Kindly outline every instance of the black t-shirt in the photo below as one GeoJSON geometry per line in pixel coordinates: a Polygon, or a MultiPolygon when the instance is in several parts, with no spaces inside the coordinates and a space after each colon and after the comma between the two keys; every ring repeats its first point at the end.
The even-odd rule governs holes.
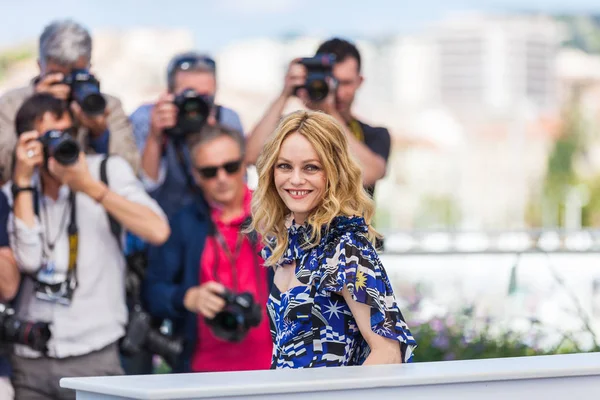
{"type": "MultiPolygon", "coordinates": [[[[8,218],[11,210],[6,197],[4,193],[0,190],[0,247],[4,247],[9,246],[9,241],[7,229],[8,218]]],[[[8,359],[1,356],[2,352],[0,348],[0,377],[5,377],[10,375],[10,367],[8,359]]]]}
{"type": "MultiPolygon", "coordinates": [[[[360,121],[357,121],[362,129],[363,141],[370,150],[379,155],[387,162],[389,157],[391,144],[391,137],[389,131],[383,127],[374,127],[366,124],[360,121]]],[[[372,198],[374,195],[375,185],[364,187],[372,198]]]]}
{"type": "Polygon", "coordinates": [[[9,214],[10,214],[11,210],[10,206],[4,192],[0,191],[0,247],[4,247],[9,246],[9,240],[7,228],[9,214]]]}

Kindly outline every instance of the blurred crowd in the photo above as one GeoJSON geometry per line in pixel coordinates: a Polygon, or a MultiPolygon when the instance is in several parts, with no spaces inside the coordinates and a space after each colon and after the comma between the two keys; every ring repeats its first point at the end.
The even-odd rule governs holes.
{"type": "Polygon", "coordinates": [[[174,56],[165,72],[165,91],[154,103],[142,105],[127,116],[116,94],[101,92],[101,78],[93,74],[91,35],[85,27],[69,19],[50,23],[39,36],[39,75],[0,96],[0,235],[0,399],[74,399],[74,394],[59,387],[60,377],[155,373],[157,358],[173,372],[238,371],[270,368],[273,345],[265,305],[273,278],[271,268],[264,268],[259,239],[244,229],[249,225],[252,193],[247,184],[246,167],[257,163],[263,146],[277,126],[289,100],[297,96],[308,109],[324,111],[342,123],[353,155],[362,168],[364,187],[373,197],[377,181],[385,176],[391,136],[386,128],[370,126],[352,116],[352,104],[363,80],[360,53],[353,43],[336,37],[325,41],[311,54],[291,60],[282,89],[253,128],[245,131],[235,110],[215,102],[217,63],[208,55],[192,51],[174,56]]]}

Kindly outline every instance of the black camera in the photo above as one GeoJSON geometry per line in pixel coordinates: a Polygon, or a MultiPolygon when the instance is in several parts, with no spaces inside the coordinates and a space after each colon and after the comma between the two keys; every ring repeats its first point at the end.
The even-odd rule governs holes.
{"type": "Polygon", "coordinates": [[[61,84],[65,84],[70,86],[71,90],[70,100],[75,101],[79,104],[83,112],[91,116],[104,114],[106,106],[106,101],[100,90],[100,83],[88,70],[82,69],[75,69],[68,75],[66,75],[61,84]]]}
{"type": "Polygon", "coordinates": [[[55,158],[57,162],[63,165],[71,165],[77,162],[81,150],[78,143],[68,132],[59,130],[51,130],[44,133],[38,140],[42,143],[46,160],[50,157],[55,158]]]}
{"type": "Polygon", "coordinates": [[[171,337],[161,333],[158,327],[153,326],[152,318],[148,313],[144,311],[140,304],[135,304],[129,311],[129,321],[126,334],[121,340],[120,345],[120,349],[123,354],[127,356],[133,356],[142,350],[146,350],[151,353],[161,356],[171,367],[175,366],[179,361],[184,346],[183,339],[171,337]]]}
{"type": "Polygon", "coordinates": [[[143,309],[140,298],[140,293],[141,283],[144,277],[147,263],[147,257],[146,253],[142,251],[127,256],[126,290],[129,313],[129,322],[127,328],[126,335],[120,340],[120,350],[126,356],[132,356],[144,350],[160,356],[172,367],[178,363],[184,347],[183,339],[173,337],[163,334],[157,326],[154,326],[152,317],[143,309]]]}
{"type": "Polygon", "coordinates": [[[22,321],[15,317],[15,310],[4,304],[0,303],[0,343],[8,343],[25,345],[35,350],[43,353],[47,353],[47,345],[51,335],[48,323],[22,321]]]}
{"type": "Polygon", "coordinates": [[[307,71],[306,81],[304,85],[296,87],[294,93],[296,93],[300,89],[305,89],[307,92],[310,99],[315,102],[324,100],[329,93],[330,89],[327,79],[333,79],[332,69],[336,59],[335,55],[331,54],[318,54],[313,57],[300,59],[299,63],[305,66],[307,71]]]}
{"type": "Polygon", "coordinates": [[[251,293],[246,292],[238,294],[226,290],[221,296],[226,302],[226,307],[212,319],[206,319],[206,322],[216,336],[230,342],[240,342],[245,338],[250,328],[258,326],[262,318],[262,311],[259,305],[255,301],[251,293]]]}
{"type": "Polygon", "coordinates": [[[176,126],[165,130],[165,133],[171,136],[180,137],[185,136],[191,133],[199,132],[206,122],[213,104],[212,99],[207,96],[203,96],[199,94],[193,89],[185,89],[174,98],[174,103],[178,109],[178,113],[176,126]]]}

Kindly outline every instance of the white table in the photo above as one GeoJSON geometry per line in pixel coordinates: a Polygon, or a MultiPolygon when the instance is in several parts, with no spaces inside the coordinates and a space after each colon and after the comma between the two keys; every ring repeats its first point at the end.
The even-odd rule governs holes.
{"type": "Polygon", "coordinates": [[[62,387],[77,390],[77,400],[153,399],[158,400],[189,399],[353,399],[443,399],[533,399],[598,399],[600,395],[600,353],[579,354],[406,364],[394,365],[244,372],[73,378],[63,378],[60,383],[62,387]]]}

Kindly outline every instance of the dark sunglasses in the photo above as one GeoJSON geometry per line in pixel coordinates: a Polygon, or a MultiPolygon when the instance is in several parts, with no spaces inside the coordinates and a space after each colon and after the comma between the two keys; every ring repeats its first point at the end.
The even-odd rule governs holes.
{"type": "Polygon", "coordinates": [[[215,61],[211,58],[207,56],[185,56],[187,57],[176,58],[172,63],[169,69],[168,73],[171,74],[176,70],[185,71],[200,69],[206,69],[214,71],[216,70],[216,65],[215,61]]]}
{"type": "Polygon", "coordinates": [[[238,172],[242,164],[242,160],[238,160],[234,161],[231,161],[219,166],[194,167],[204,179],[210,179],[216,177],[219,169],[223,169],[230,175],[238,172]]]}

